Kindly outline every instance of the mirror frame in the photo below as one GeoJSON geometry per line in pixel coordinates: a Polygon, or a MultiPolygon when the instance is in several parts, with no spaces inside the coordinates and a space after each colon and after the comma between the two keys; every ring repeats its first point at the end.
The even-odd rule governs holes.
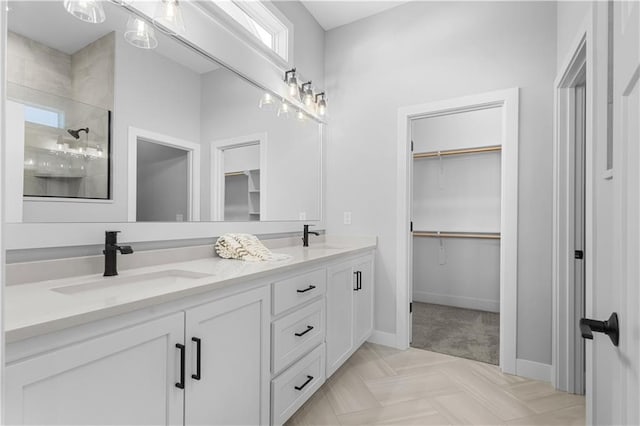
{"type": "MultiPolygon", "coordinates": [[[[188,222],[170,223],[160,222],[138,223],[129,222],[61,223],[7,223],[5,214],[6,206],[6,190],[5,167],[0,165],[2,187],[2,238],[5,250],[100,245],[104,244],[104,232],[108,230],[118,230],[122,232],[120,240],[124,242],[151,242],[214,238],[226,232],[243,232],[257,234],[269,234],[301,232],[302,222],[314,225],[319,229],[325,229],[325,200],[326,178],[325,171],[326,121],[297,99],[290,97],[282,78],[285,70],[228,31],[218,16],[212,16],[191,2],[182,2],[184,20],[189,23],[188,32],[185,36],[171,36],[178,42],[224,67],[257,88],[269,92],[278,97],[287,99],[294,107],[304,110],[309,116],[320,124],[320,203],[320,219],[303,221],[245,222],[188,222]]],[[[0,122],[2,130],[2,153],[4,153],[7,138],[4,124],[6,111],[6,91],[7,33],[8,29],[6,8],[0,8],[0,75],[2,82],[0,93],[0,122]]],[[[154,11],[154,2],[136,2],[135,5],[123,5],[129,12],[150,21],[154,11]]],[[[127,196],[113,193],[113,196],[127,196]]]]}

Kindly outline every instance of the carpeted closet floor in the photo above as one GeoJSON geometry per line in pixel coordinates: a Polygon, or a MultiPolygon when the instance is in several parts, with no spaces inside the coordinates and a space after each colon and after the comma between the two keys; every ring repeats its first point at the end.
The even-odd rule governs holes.
{"type": "Polygon", "coordinates": [[[413,324],[412,347],[479,361],[496,365],[499,365],[499,313],[494,313],[432,304],[413,302],[413,324]]]}

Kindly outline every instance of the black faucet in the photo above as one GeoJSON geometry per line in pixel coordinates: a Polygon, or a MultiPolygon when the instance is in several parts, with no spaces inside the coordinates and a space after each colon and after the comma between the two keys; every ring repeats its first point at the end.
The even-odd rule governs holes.
{"type": "Polygon", "coordinates": [[[105,246],[103,253],[105,256],[105,263],[104,276],[113,276],[118,275],[117,268],[117,260],[116,256],[118,250],[123,254],[130,254],[134,252],[131,246],[117,246],[117,234],[121,231],[105,231],[105,246]]]}
{"type": "Polygon", "coordinates": [[[310,231],[309,232],[309,227],[314,225],[305,224],[304,226],[303,224],[304,229],[303,230],[303,239],[302,237],[303,243],[303,247],[308,247],[309,245],[309,234],[312,234],[318,236],[319,234],[318,232],[310,231]]]}

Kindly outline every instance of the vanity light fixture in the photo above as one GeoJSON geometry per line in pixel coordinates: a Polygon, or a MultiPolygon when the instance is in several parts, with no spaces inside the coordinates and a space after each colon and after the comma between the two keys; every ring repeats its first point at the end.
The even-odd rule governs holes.
{"type": "Polygon", "coordinates": [[[292,68],[292,69],[285,72],[284,82],[288,85],[289,89],[289,96],[297,96],[299,93],[298,81],[296,75],[296,68],[292,68]]]}
{"type": "Polygon", "coordinates": [[[178,0],[160,0],[156,8],[153,19],[154,25],[160,30],[168,34],[173,35],[179,34],[183,35],[186,30],[180,5],[178,0]]]}
{"type": "Polygon", "coordinates": [[[154,30],[147,22],[140,18],[131,15],[128,20],[126,30],[124,34],[126,41],[137,48],[146,49],[153,49],[157,47],[158,43],[157,39],[156,39],[154,30]]]}
{"type": "Polygon", "coordinates": [[[318,115],[323,116],[327,115],[326,114],[326,110],[327,106],[326,101],[326,96],[325,92],[322,92],[315,95],[315,101],[318,115]]]}
{"type": "Polygon", "coordinates": [[[288,103],[283,99],[279,107],[277,114],[278,117],[288,118],[290,115],[290,111],[291,109],[288,103]]]}
{"type": "Polygon", "coordinates": [[[310,106],[313,104],[314,100],[314,96],[313,91],[311,85],[312,85],[312,81],[308,81],[308,82],[302,84],[300,92],[302,102],[303,102],[305,106],[310,106]]]}
{"type": "Polygon", "coordinates": [[[268,92],[265,92],[260,100],[259,105],[260,108],[266,110],[273,110],[275,106],[275,99],[274,99],[272,94],[268,92]]]}
{"type": "Polygon", "coordinates": [[[307,118],[306,114],[301,110],[298,110],[296,114],[296,117],[297,121],[301,122],[305,122],[307,118]]]}
{"type": "Polygon", "coordinates": [[[65,0],[63,4],[66,11],[75,17],[85,22],[97,24],[105,21],[106,17],[105,13],[100,0],[65,0]]]}
{"type": "Polygon", "coordinates": [[[97,145],[96,148],[96,154],[98,157],[102,157],[104,153],[102,147],[99,145],[97,145]]]}

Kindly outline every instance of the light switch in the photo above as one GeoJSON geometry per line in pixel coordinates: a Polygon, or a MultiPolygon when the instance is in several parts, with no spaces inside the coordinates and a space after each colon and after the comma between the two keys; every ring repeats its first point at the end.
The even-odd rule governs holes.
{"type": "Polygon", "coordinates": [[[349,225],[351,224],[352,216],[351,212],[344,212],[344,223],[345,225],[349,225]]]}

